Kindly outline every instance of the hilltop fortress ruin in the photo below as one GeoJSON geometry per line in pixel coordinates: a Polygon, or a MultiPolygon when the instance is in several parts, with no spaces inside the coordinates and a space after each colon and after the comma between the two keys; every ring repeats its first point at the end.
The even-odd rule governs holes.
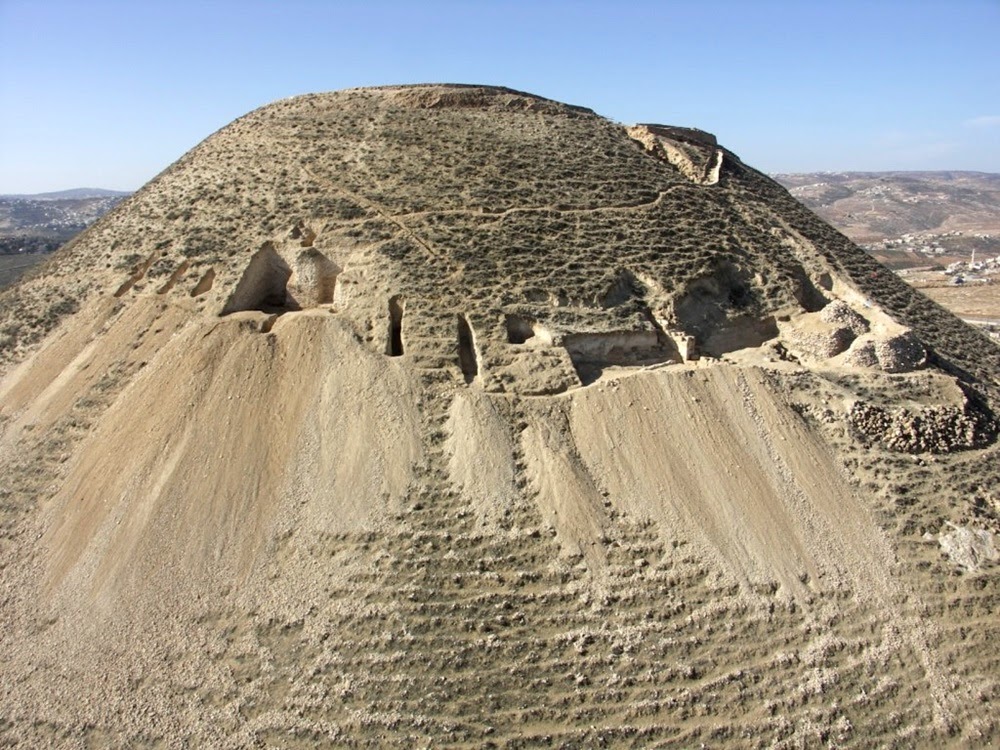
{"type": "Polygon", "coordinates": [[[0,298],[0,570],[1,740],[28,746],[493,746],[497,747],[876,746],[996,741],[998,594],[1000,348],[895,277],[704,131],[661,125],[622,126],[585,109],[498,87],[432,85],[371,88],[296,97],[260,108],[213,134],[0,298]]]}

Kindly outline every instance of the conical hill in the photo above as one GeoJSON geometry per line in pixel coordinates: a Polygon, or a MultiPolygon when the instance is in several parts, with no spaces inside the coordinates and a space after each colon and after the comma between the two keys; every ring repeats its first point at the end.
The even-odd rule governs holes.
{"type": "Polygon", "coordinates": [[[702,130],[662,125],[621,126],[585,109],[494,86],[425,85],[360,89],[285,99],[252,112],[212,135],[0,298],[0,742],[29,747],[414,747],[908,746],[997,742],[1000,509],[996,408],[1000,402],[1000,348],[906,285],[702,130]]]}

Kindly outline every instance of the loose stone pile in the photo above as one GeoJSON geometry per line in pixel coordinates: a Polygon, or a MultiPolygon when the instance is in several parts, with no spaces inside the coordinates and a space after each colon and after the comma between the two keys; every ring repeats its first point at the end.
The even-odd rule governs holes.
{"type": "Polygon", "coordinates": [[[888,408],[864,402],[855,402],[848,412],[848,422],[855,435],[862,441],[879,443],[891,450],[908,453],[945,453],[984,446],[996,435],[997,427],[996,421],[970,404],[961,408],[954,406],[929,406],[916,411],[906,408],[888,408]]]}

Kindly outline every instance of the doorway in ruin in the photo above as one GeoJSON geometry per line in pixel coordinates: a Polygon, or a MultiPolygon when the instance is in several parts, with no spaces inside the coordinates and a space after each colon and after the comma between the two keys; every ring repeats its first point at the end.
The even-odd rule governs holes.
{"type": "Polygon", "coordinates": [[[389,316],[388,337],[386,351],[387,355],[393,357],[403,356],[404,351],[402,333],[402,326],[405,303],[405,299],[398,294],[390,298],[388,306],[389,316]]]}
{"type": "Polygon", "coordinates": [[[473,330],[466,316],[460,313],[457,317],[458,349],[459,363],[466,383],[471,384],[479,374],[478,358],[473,330]]]}
{"type": "Polygon", "coordinates": [[[251,258],[243,275],[223,308],[221,315],[227,315],[237,312],[249,310],[256,310],[268,313],[277,314],[300,309],[298,302],[289,292],[287,285],[293,271],[276,250],[273,243],[267,242],[251,258]]]}

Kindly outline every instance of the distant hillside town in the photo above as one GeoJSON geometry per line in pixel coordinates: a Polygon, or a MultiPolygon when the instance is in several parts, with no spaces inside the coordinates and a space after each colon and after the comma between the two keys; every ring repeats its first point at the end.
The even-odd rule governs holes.
{"type": "Polygon", "coordinates": [[[96,189],[76,189],[67,191],[34,195],[0,195],[0,255],[40,253],[52,252],[106,213],[130,193],[96,189]]]}

